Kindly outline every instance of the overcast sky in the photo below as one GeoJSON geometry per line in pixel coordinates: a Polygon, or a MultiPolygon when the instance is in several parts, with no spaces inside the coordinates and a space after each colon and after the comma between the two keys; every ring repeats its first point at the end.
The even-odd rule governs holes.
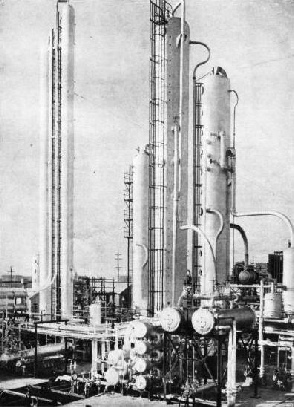
{"type": "MultiPolygon", "coordinates": [[[[123,188],[123,175],[131,162],[138,146],[148,142],[149,66],[149,0],[71,0],[76,16],[75,107],[75,269],[81,274],[113,276],[115,266],[114,255],[119,250],[123,255],[123,269],[126,264],[126,243],[123,237],[123,188]]],[[[294,6],[291,0],[187,0],[187,18],[191,32],[191,39],[207,42],[212,52],[211,63],[201,69],[204,75],[213,66],[223,66],[231,80],[231,87],[239,93],[240,101],[237,112],[237,178],[238,184],[237,205],[239,211],[270,209],[282,211],[294,220],[293,192],[294,176],[293,154],[294,104],[294,6]]],[[[0,0],[0,7],[0,225],[0,273],[7,271],[11,264],[17,272],[29,274],[33,257],[38,251],[39,155],[39,92],[40,50],[47,42],[49,30],[54,24],[55,0],[0,0]]],[[[262,220],[250,219],[241,222],[248,234],[251,260],[266,261],[268,253],[285,248],[289,235],[282,221],[272,218],[262,220]]],[[[203,56],[203,51],[194,48],[191,57],[191,67],[203,56]]],[[[237,246],[239,258],[242,253],[239,240],[237,246]]]]}

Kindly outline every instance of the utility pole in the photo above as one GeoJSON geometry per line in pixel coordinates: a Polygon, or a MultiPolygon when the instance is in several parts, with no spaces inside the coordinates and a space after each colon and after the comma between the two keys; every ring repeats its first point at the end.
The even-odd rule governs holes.
{"type": "Polygon", "coordinates": [[[10,270],[7,271],[7,273],[10,273],[10,286],[12,287],[13,284],[12,273],[16,271],[12,269],[14,268],[11,266],[10,265],[10,270]]]}
{"type": "Polygon", "coordinates": [[[117,263],[116,267],[115,267],[117,270],[117,280],[119,283],[119,273],[121,268],[120,263],[121,259],[122,261],[121,254],[122,253],[117,252],[115,255],[115,260],[117,263]]]}

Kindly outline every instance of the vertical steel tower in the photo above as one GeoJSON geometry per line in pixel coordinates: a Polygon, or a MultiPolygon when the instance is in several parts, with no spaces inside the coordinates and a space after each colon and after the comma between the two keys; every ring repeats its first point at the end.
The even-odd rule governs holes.
{"type": "Polygon", "coordinates": [[[164,0],[150,0],[150,36],[151,46],[150,69],[150,93],[149,126],[149,144],[150,148],[149,163],[149,229],[148,244],[149,248],[148,259],[148,290],[149,294],[148,303],[148,309],[151,315],[157,310],[162,308],[163,303],[165,244],[164,246],[165,234],[165,216],[165,192],[166,186],[165,173],[166,151],[166,108],[167,100],[166,71],[167,67],[166,46],[166,26],[172,11],[172,7],[164,0]]]}
{"type": "Polygon", "coordinates": [[[58,0],[56,14],[56,25],[50,34],[48,50],[46,54],[41,77],[41,93],[42,97],[41,130],[42,139],[41,172],[40,261],[40,311],[52,317],[71,317],[73,306],[73,190],[74,183],[73,174],[74,146],[73,111],[74,85],[74,10],[66,0],[58,0]]]}

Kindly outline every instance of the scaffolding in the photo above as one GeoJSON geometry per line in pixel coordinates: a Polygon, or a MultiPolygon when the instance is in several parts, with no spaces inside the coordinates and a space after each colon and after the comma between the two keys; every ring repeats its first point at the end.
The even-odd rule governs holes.
{"type": "Polygon", "coordinates": [[[133,252],[132,248],[133,244],[133,166],[131,165],[128,170],[124,175],[124,183],[125,187],[124,194],[124,200],[126,208],[124,212],[124,219],[125,225],[124,232],[124,236],[127,240],[127,308],[131,308],[131,295],[130,286],[133,280],[133,261],[132,256],[133,252]]]}
{"type": "Polygon", "coordinates": [[[61,133],[62,129],[61,110],[62,75],[61,44],[61,29],[59,12],[57,11],[57,31],[52,30],[52,89],[51,112],[52,122],[51,121],[52,138],[51,146],[52,168],[51,187],[52,191],[51,204],[52,221],[51,222],[51,276],[56,276],[51,288],[51,317],[55,318],[61,314],[61,216],[62,218],[61,209],[61,133]]]}
{"type": "MultiPolygon", "coordinates": [[[[203,125],[201,120],[202,116],[202,105],[203,83],[195,82],[193,91],[194,95],[193,118],[193,224],[197,227],[201,229],[203,216],[203,210],[202,201],[203,191],[202,168],[202,162],[201,158],[202,152],[202,147],[203,125]]],[[[198,233],[193,233],[193,262],[192,277],[193,287],[196,291],[200,286],[200,277],[202,273],[202,265],[201,261],[202,251],[202,246],[201,239],[198,233]]]]}
{"type": "Polygon", "coordinates": [[[115,307],[116,299],[115,284],[114,279],[98,278],[93,277],[79,276],[74,282],[74,302],[73,313],[75,318],[80,318],[84,319],[89,320],[89,307],[98,297],[101,302],[103,313],[103,317],[105,320],[110,319],[115,317],[115,307]]]}
{"type": "Polygon", "coordinates": [[[148,290],[149,294],[148,303],[148,309],[150,316],[163,307],[163,287],[165,247],[164,240],[165,204],[165,191],[166,187],[165,172],[166,148],[166,111],[167,97],[166,84],[167,80],[166,75],[166,67],[167,63],[166,54],[166,25],[173,9],[165,0],[150,0],[150,38],[151,46],[150,69],[150,84],[149,137],[150,152],[149,159],[149,230],[148,279],[148,290]]]}
{"type": "MultiPolygon", "coordinates": [[[[55,33],[52,29],[52,51],[51,80],[52,86],[51,93],[52,91],[51,110],[51,132],[52,130],[51,139],[52,137],[51,146],[52,163],[51,182],[51,277],[55,276],[56,258],[55,248],[56,244],[56,232],[55,228],[56,220],[56,215],[55,211],[56,203],[56,193],[55,176],[56,156],[55,152],[56,148],[55,120],[56,112],[56,99],[55,78],[56,74],[55,69],[56,64],[55,33]]],[[[51,317],[55,314],[56,304],[56,281],[53,282],[51,289],[51,317]]]]}

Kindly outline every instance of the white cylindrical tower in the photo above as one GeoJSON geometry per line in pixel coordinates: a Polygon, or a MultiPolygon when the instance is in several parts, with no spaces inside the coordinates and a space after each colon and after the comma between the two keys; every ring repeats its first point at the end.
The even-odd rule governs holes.
{"type": "Polygon", "coordinates": [[[133,165],[133,308],[140,308],[141,314],[145,315],[147,314],[149,281],[148,280],[148,268],[147,264],[148,256],[148,203],[149,177],[149,156],[145,148],[140,150],[134,160],[133,165]]]}
{"type": "Polygon", "coordinates": [[[61,211],[60,240],[61,240],[60,271],[61,301],[61,315],[65,318],[71,318],[73,311],[73,219],[74,179],[73,174],[74,146],[73,110],[74,88],[74,9],[67,3],[59,2],[60,28],[60,43],[61,51],[60,55],[61,83],[61,98],[60,102],[61,116],[61,161],[60,166],[61,170],[60,185],[61,193],[60,197],[61,211]]]}
{"type": "Polygon", "coordinates": [[[202,198],[203,220],[202,224],[203,231],[210,242],[214,252],[214,259],[208,245],[203,241],[203,249],[202,256],[203,260],[201,288],[203,293],[208,294],[214,291],[216,285],[221,285],[226,282],[229,274],[230,262],[230,226],[231,190],[230,186],[231,172],[229,165],[228,156],[230,144],[230,93],[228,92],[230,88],[230,82],[224,70],[218,67],[212,74],[205,78],[204,82],[203,105],[202,169],[203,169],[202,175],[203,191],[202,198]]]}
{"type": "Polygon", "coordinates": [[[282,282],[286,289],[283,293],[284,310],[286,314],[294,314],[294,247],[286,249],[283,253],[283,277],[282,282]]]}
{"type": "MultiPolygon", "coordinates": [[[[52,86],[52,67],[51,63],[52,57],[52,35],[49,36],[48,49],[41,51],[40,82],[40,203],[39,207],[40,211],[39,222],[39,277],[38,281],[40,286],[48,285],[51,279],[51,233],[50,208],[52,191],[51,184],[51,174],[52,166],[50,157],[51,153],[51,118],[49,113],[51,105],[51,94],[49,90],[52,86]]],[[[39,300],[39,310],[44,314],[51,315],[51,287],[41,290],[39,300]]]]}

